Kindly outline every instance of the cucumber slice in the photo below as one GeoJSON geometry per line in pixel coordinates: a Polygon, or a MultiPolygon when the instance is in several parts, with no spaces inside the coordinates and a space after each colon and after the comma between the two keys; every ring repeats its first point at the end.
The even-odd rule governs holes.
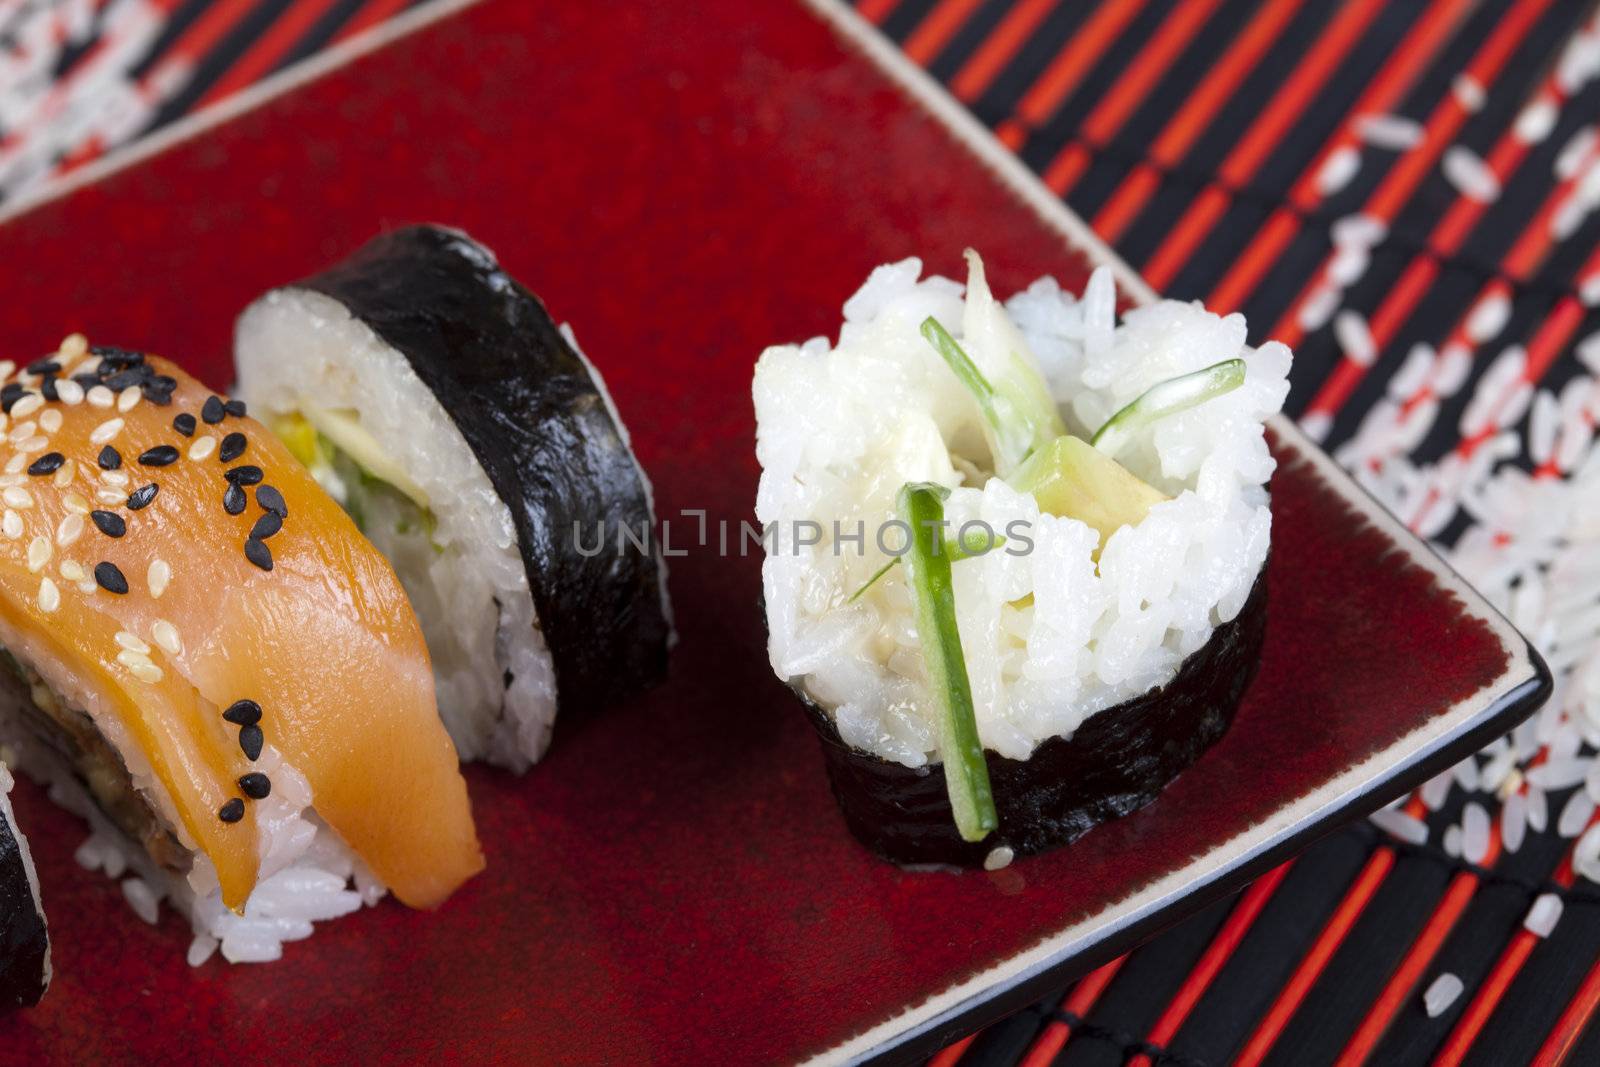
{"type": "Polygon", "coordinates": [[[1226,394],[1241,386],[1245,382],[1246,366],[1243,360],[1235,358],[1217,363],[1197,371],[1161,382],[1150,388],[1114,414],[1093,436],[1090,443],[1109,457],[1114,457],[1127,443],[1157,420],[1189,409],[1226,394]]]}
{"type": "Polygon", "coordinates": [[[917,628],[931,691],[939,706],[938,729],[948,792],[958,830],[965,841],[978,842],[998,828],[998,817],[976,722],[970,686],[956,620],[950,557],[941,550],[936,531],[942,529],[947,488],[929,483],[908,483],[898,494],[898,514],[912,529],[910,549],[904,557],[917,608],[917,628]]]}

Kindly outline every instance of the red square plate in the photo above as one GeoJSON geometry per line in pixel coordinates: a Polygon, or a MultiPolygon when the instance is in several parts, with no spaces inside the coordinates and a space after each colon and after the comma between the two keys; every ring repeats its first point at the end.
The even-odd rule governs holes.
{"type": "MultiPolygon", "coordinates": [[[[1264,665],[1230,733],[1153,805],[1062,850],[992,873],[908,873],[872,858],[849,837],[829,795],[811,728],[768,667],[757,600],[759,559],[694,550],[670,563],[682,639],[666,686],[561,738],[549,758],[523,779],[475,766],[467,772],[490,868],[434,915],[386,904],[325,926],[273,966],[186,965],[183,923],[139,924],[110,882],[73,867],[81,827],[24,786],[18,804],[35,846],[55,941],[56,982],[42,1007],[3,1023],[0,1046],[22,1062],[442,1059],[707,1063],[905,1057],[1005,1012],[1245,881],[1339,821],[1376,807],[1520,720],[1549,688],[1545,668],[1511,627],[1282,421],[1264,665]]],[[[322,63],[315,81],[296,76],[83,178],[0,227],[10,290],[0,308],[0,352],[42,352],[68,330],[176,356],[217,385],[228,382],[231,321],[251,296],[348,252],[381,228],[415,220],[456,224],[484,240],[575,329],[608,378],[667,515],[703,507],[712,524],[750,519],[756,483],[749,378],[763,345],[836,330],[840,305],[874,264],[916,253],[952,275],[964,244],[980,243],[1001,292],[1048,271],[1075,287],[1108,252],[962,114],[842,10],[720,1],[537,5],[501,0],[431,9],[322,63]]]]}

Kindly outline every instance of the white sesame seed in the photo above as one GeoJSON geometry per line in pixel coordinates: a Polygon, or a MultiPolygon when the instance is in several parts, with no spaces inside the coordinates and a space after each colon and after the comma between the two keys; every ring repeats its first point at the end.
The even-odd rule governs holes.
{"type": "Polygon", "coordinates": [[[23,454],[29,454],[42,451],[49,446],[49,438],[37,434],[15,444],[16,449],[23,454]]]}
{"type": "Polygon", "coordinates": [[[59,409],[51,408],[41,413],[38,420],[40,428],[46,433],[52,434],[57,432],[61,427],[63,420],[63,414],[59,409]]]}
{"type": "Polygon", "coordinates": [[[68,512],[85,515],[91,510],[89,503],[79,493],[66,493],[63,498],[63,505],[68,512]]]}
{"type": "Polygon", "coordinates": [[[68,512],[62,519],[58,525],[56,533],[56,543],[63,547],[70,545],[80,538],[85,528],[85,521],[82,513],[68,512]]]}
{"type": "Polygon", "coordinates": [[[35,536],[29,544],[27,551],[27,565],[30,573],[36,573],[42,570],[49,560],[52,553],[52,545],[50,540],[43,536],[35,536]]]}
{"type": "Polygon", "coordinates": [[[159,618],[151,624],[151,635],[156,644],[170,655],[177,655],[181,653],[183,647],[179,633],[174,624],[167,620],[159,618]]]}
{"type": "Polygon", "coordinates": [[[41,580],[37,598],[39,608],[46,613],[52,613],[60,607],[60,594],[58,588],[51,578],[45,576],[41,580]]]}
{"type": "Polygon", "coordinates": [[[125,494],[113,488],[102,487],[96,491],[96,500],[101,503],[106,504],[116,504],[124,502],[126,498],[125,494]]]}
{"type": "Polygon", "coordinates": [[[76,406],[84,400],[85,392],[81,384],[70,379],[66,379],[57,383],[56,388],[58,397],[62,403],[68,406],[76,406]]]}
{"type": "Polygon", "coordinates": [[[114,417],[103,422],[92,431],[90,438],[91,444],[102,445],[108,443],[120,433],[124,425],[124,420],[118,417],[114,417]]]}
{"type": "Polygon", "coordinates": [[[16,363],[11,360],[0,360],[0,379],[8,378],[16,371],[16,363]]]}
{"type": "Polygon", "coordinates": [[[77,587],[80,593],[87,594],[92,594],[96,593],[99,587],[96,581],[92,578],[85,578],[77,583],[77,587]]]}
{"type": "Polygon", "coordinates": [[[25,418],[44,406],[45,401],[41,394],[30,392],[21,397],[13,406],[10,413],[12,418],[25,418]]]}
{"type": "Polygon", "coordinates": [[[75,359],[83,357],[88,351],[88,343],[86,337],[80,332],[75,332],[68,335],[63,339],[58,347],[58,354],[69,359],[75,359]]]}
{"type": "Polygon", "coordinates": [[[83,565],[74,559],[63,559],[59,566],[59,572],[64,579],[71,582],[81,582],[87,577],[87,573],[83,565]]]}
{"type": "Polygon", "coordinates": [[[141,391],[139,387],[130,385],[122,390],[117,397],[117,411],[126,413],[139,403],[141,396],[141,391]]]}
{"type": "Polygon", "coordinates": [[[131,632],[123,630],[116,633],[113,638],[122,648],[147,657],[151,650],[150,645],[131,632]]]}
{"type": "Polygon", "coordinates": [[[124,650],[116,656],[117,661],[126,667],[138,679],[147,683],[153,684],[162,680],[163,672],[147,656],[130,650],[124,650]]]}
{"type": "Polygon", "coordinates": [[[97,371],[102,362],[101,357],[91,355],[85,359],[82,363],[78,364],[75,369],[78,374],[88,374],[97,371]]]}
{"type": "Polygon", "coordinates": [[[28,457],[24,454],[16,454],[11,457],[5,465],[5,473],[10,474],[20,473],[28,463],[28,457]]]}
{"type": "Polygon", "coordinates": [[[0,488],[12,486],[19,486],[25,484],[28,479],[20,473],[11,472],[0,476],[0,488]]]}
{"type": "Polygon", "coordinates": [[[157,558],[150,563],[147,573],[147,584],[152,597],[159,599],[167,588],[172,574],[170,566],[164,560],[157,558]]]}
{"type": "Polygon", "coordinates": [[[136,663],[145,662],[151,662],[148,651],[141,652],[133,649],[120,648],[115,658],[117,662],[130,667],[136,663]]]}
{"type": "Polygon", "coordinates": [[[101,482],[113,486],[125,486],[129,480],[129,476],[126,471],[119,469],[102,471],[99,476],[101,482]]]}
{"type": "Polygon", "coordinates": [[[28,490],[20,486],[9,486],[0,491],[0,501],[13,508],[23,509],[31,507],[34,502],[32,495],[28,490]]]}
{"type": "Polygon", "coordinates": [[[21,517],[15,510],[8,508],[0,518],[0,533],[12,540],[19,538],[23,532],[23,522],[21,517]]]}
{"type": "Polygon", "coordinates": [[[37,424],[33,421],[24,421],[14,425],[8,435],[8,440],[15,442],[24,440],[37,434],[37,424]]]}
{"type": "Polygon", "coordinates": [[[52,477],[52,484],[57,488],[64,489],[70,486],[77,473],[77,465],[75,460],[68,459],[56,471],[52,477]]]}
{"type": "Polygon", "coordinates": [[[85,395],[86,401],[92,406],[100,408],[110,408],[115,402],[115,396],[107,386],[97,384],[91,387],[85,395]]]}
{"type": "Polygon", "coordinates": [[[205,459],[213,453],[217,446],[217,439],[209,434],[198,438],[190,445],[187,454],[188,458],[193,461],[199,461],[205,459]]]}

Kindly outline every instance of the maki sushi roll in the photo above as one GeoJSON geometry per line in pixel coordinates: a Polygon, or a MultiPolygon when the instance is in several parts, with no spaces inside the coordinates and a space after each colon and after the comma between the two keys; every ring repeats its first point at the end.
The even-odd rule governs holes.
{"type": "Polygon", "coordinates": [[[457,231],[422,225],[379,236],[339,265],[257,299],[239,319],[236,338],[239,390],[394,565],[420,617],[435,671],[439,705],[462,756],[523,770],[547,749],[559,702],[569,716],[613,702],[663,678],[672,632],[661,553],[654,540],[651,486],[632,452],[626,430],[597,371],[534,295],[503,271],[489,251],[457,231]]]}
{"type": "Polygon", "coordinates": [[[9,796],[14,782],[7,767],[0,762],[0,1014],[35,1004],[42,998],[50,979],[50,947],[37,877],[27,843],[18,826],[9,796]]]}
{"type": "Polygon", "coordinates": [[[967,284],[922,275],[917,258],[878,268],[845,306],[839,338],[768,348],[757,365],[753,386],[761,476],[756,511],[766,534],[763,586],[772,668],[799,696],[820,737],[833,789],[850,828],[872,851],[902,864],[991,865],[1072,841],[1098,824],[1146,805],[1225,731],[1260,658],[1271,520],[1267,483],[1274,467],[1262,424],[1285,400],[1290,353],[1279,343],[1249,348],[1242,316],[1216,317],[1198,305],[1166,301],[1117,316],[1110,270],[1096,270],[1080,300],[1047,277],[1002,304],[991,295],[979,255],[969,250],[967,284]]]}
{"type": "Polygon", "coordinates": [[[164,359],[87,343],[74,334],[53,354],[21,368],[0,362],[0,740],[20,770],[48,786],[52,799],[87,820],[93,832],[76,859],[119,879],[128,902],[151,923],[163,898],[188,915],[195,933],[190,959],[198,963],[218,947],[230,961],[276,959],[283,942],[310,935],[313,921],[346,914],[390,891],[407,906],[433,908],[484,866],[455,750],[438,716],[423,637],[394,572],[296,459],[236,400],[219,397],[164,359]]]}

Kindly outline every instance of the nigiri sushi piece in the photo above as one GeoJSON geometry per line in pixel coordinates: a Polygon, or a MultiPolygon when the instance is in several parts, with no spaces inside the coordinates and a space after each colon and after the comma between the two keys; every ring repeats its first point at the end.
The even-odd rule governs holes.
{"type": "Polygon", "coordinates": [[[434,666],[439,706],[463,759],[484,760],[522,771],[549,745],[558,704],[568,719],[624,698],[663,678],[673,634],[660,547],[653,536],[652,488],[630,447],[626,429],[599,373],[536,297],[502,269],[488,250],[457,230],[417,225],[379,236],[338,265],[258,298],[237,321],[235,352],[239,393],[307,465],[394,566],[420,618],[434,666]]]}
{"type": "Polygon", "coordinates": [[[27,842],[18,825],[9,795],[14,783],[8,768],[0,762],[0,1014],[38,1003],[47,989],[51,976],[50,947],[37,876],[27,842]]]}
{"type": "Polygon", "coordinates": [[[163,895],[189,913],[202,951],[218,942],[229,959],[273,959],[282,941],[309,934],[312,921],[349,911],[388,890],[410,907],[434,908],[484,865],[454,747],[438,716],[424,639],[393,570],[289,451],[236,401],[214,394],[169,361],[118,348],[94,347],[73,334],[55,354],[20,369],[0,363],[0,647],[0,740],[17,754],[20,769],[49,784],[56,799],[91,822],[97,843],[86,852],[115,876],[131,866],[126,896],[149,919],[163,895]]]}
{"type": "Polygon", "coordinates": [[[847,304],[838,342],[770,347],[758,361],[753,386],[761,476],[755,512],[770,536],[762,574],[772,668],[799,696],[822,742],[826,767],[849,829],[874,852],[900,863],[991,867],[1074,840],[1097,825],[1146,805],[1224,733],[1257,667],[1264,633],[1272,461],[1263,424],[1286,397],[1289,351],[1275,342],[1251,349],[1243,320],[1172,300],[1129,311],[1118,325],[1111,272],[1096,270],[1080,300],[1044,278],[1003,304],[991,294],[980,257],[969,249],[967,283],[922,275],[916,258],[878,268],[847,304]]]}

